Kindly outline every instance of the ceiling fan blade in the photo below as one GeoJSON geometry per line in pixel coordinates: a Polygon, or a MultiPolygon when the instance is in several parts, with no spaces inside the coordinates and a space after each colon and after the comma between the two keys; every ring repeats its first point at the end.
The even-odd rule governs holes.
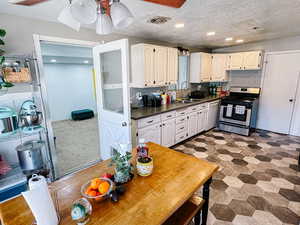
{"type": "Polygon", "coordinates": [[[172,7],[179,8],[184,4],[186,0],[143,0],[146,1],[154,3],[168,6],[172,7]]]}
{"type": "Polygon", "coordinates": [[[37,4],[47,1],[50,1],[48,0],[10,0],[9,3],[14,4],[27,6],[31,6],[37,4]]]}

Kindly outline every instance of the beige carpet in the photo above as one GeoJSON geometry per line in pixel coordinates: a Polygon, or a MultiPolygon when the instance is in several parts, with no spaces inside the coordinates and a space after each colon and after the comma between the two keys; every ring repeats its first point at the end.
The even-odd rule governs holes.
{"type": "Polygon", "coordinates": [[[61,121],[57,121],[52,123],[54,134],[56,138],[56,151],[58,163],[58,173],[59,177],[75,171],[91,163],[100,159],[99,136],[97,116],[93,118],[87,120],[77,121],[67,120],[61,121]]]}

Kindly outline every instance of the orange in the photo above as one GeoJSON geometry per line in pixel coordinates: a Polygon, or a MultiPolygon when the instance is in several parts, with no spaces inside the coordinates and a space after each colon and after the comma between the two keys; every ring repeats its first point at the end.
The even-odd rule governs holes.
{"type": "Polygon", "coordinates": [[[89,196],[93,197],[97,196],[97,192],[93,190],[89,191],[88,194],[89,196]]]}
{"type": "Polygon", "coordinates": [[[98,188],[98,189],[101,194],[106,194],[104,193],[108,192],[110,185],[107,181],[105,181],[101,183],[100,184],[98,188]]]}
{"type": "Polygon", "coordinates": [[[85,194],[89,195],[88,194],[91,190],[92,192],[92,187],[90,186],[86,189],[85,194]]]}
{"type": "Polygon", "coordinates": [[[94,178],[91,182],[90,187],[93,189],[97,190],[101,182],[101,179],[97,178],[94,178]]]}

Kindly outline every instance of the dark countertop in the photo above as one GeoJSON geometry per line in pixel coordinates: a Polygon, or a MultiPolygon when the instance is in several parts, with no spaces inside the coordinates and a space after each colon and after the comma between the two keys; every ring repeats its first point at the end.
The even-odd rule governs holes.
{"type": "Polygon", "coordinates": [[[197,100],[193,100],[193,102],[189,103],[183,103],[177,102],[179,103],[174,103],[167,105],[163,105],[160,107],[149,107],[134,109],[131,110],[131,119],[136,120],[163,113],[179,109],[184,108],[195,105],[203,103],[209,102],[223,98],[219,96],[210,96],[197,100]]]}

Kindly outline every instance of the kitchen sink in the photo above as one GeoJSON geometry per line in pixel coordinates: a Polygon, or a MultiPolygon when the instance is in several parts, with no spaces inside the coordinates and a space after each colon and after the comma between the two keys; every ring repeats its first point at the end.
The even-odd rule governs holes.
{"type": "Polygon", "coordinates": [[[184,99],[177,102],[180,103],[187,103],[185,104],[190,103],[197,101],[198,100],[192,99],[184,99]]]}

